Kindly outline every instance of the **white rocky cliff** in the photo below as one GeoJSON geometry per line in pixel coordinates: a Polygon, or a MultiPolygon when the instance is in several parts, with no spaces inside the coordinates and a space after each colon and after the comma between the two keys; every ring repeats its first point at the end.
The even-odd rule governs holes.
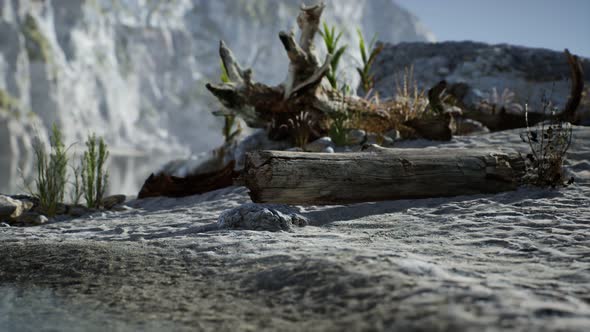
{"type": "MultiPolygon", "coordinates": [[[[104,136],[113,147],[131,149],[156,149],[170,151],[186,148],[201,152],[214,142],[220,141],[219,124],[209,112],[217,106],[205,91],[204,82],[218,79],[217,41],[223,38],[246,64],[253,66],[256,78],[261,81],[281,81],[286,60],[277,37],[278,30],[292,28],[300,0],[278,1],[228,1],[181,0],[171,1],[61,0],[57,1],[1,0],[0,5],[0,88],[6,97],[17,102],[14,112],[22,115],[35,114],[47,129],[54,122],[62,127],[68,141],[82,140],[90,130],[104,136]]],[[[338,1],[329,3],[327,21],[348,29],[347,43],[356,45],[354,29],[359,25],[368,36],[376,32],[383,41],[398,42],[404,40],[429,40],[431,35],[411,15],[390,1],[338,1]]]]}
{"type": "MultiPolygon", "coordinates": [[[[10,166],[2,166],[2,171],[12,177],[17,166],[14,162],[28,153],[34,126],[41,134],[55,122],[63,129],[67,142],[80,142],[91,132],[104,136],[113,151],[153,153],[157,151],[180,155],[207,150],[221,142],[221,122],[209,113],[219,107],[204,88],[205,82],[219,80],[218,40],[224,39],[246,66],[253,66],[256,80],[271,82],[282,81],[287,63],[277,36],[278,31],[293,28],[300,0],[273,1],[269,0],[226,0],[222,1],[194,0],[155,1],[149,0],[0,0],[0,130],[0,158],[11,161],[10,166]]],[[[377,33],[380,39],[389,42],[433,40],[431,34],[420,25],[416,18],[390,0],[340,0],[328,2],[326,21],[346,29],[345,43],[349,44],[351,57],[345,61],[344,69],[353,72],[356,40],[355,27],[361,27],[367,37],[377,33]]],[[[14,189],[4,183],[0,190],[14,189]]]]}

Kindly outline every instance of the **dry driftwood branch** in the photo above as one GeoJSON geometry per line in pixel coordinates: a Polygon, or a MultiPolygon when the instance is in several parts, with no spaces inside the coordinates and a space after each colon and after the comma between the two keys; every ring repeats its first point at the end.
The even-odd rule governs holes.
{"type": "Polygon", "coordinates": [[[248,155],[241,181],[249,188],[253,202],[313,205],[318,204],[338,204],[416,198],[439,197],[502,192],[516,189],[525,173],[525,162],[519,153],[486,150],[444,149],[388,149],[372,146],[369,151],[358,153],[315,154],[307,153],[268,151],[255,152],[248,155]]]}
{"type": "MultiPolygon", "coordinates": [[[[387,104],[373,103],[355,96],[345,96],[339,91],[333,89],[325,77],[329,69],[331,60],[329,54],[322,63],[318,58],[315,51],[314,39],[319,30],[320,21],[325,5],[321,3],[313,6],[302,6],[297,21],[300,32],[299,41],[293,32],[279,32],[279,38],[290,61],[287,79],[277,86],[270,86],[253,81],[251,70],[243,70],[224,42],[220,43],[220,56],[228,72],[228,76],[231,82],[220,84],[206,84],[207,88],[230,112],[243,118],[249,127],[264,128],[272,123],[274,129],[288,125],[288,121],[304,111],[314,117],[312,133],[327,134],[327,118],[343,113],[356,115],[372,123],[376,123],[385,131],[393,128],[394,124],[387,110],[387,104]]],[[[435,139],[449,139],[445,136],[441,138],[425,129],[415,130],[423,137],[435,139]]],[[[279,136],[271,133],[272,137],[279,136]]]]}
{"type": "MultiPolygon", "coordinates": [[[[582,65],[578,57],[571,54],[567,48],[564,52],[570,67],[571,81],[571,85],[570,96],[564,109],[560,113],[556,115],[540,113],[528,113],[528,125],[534,125],[543,121],[556,119],[567,122],[576,123],[576,112],[581,100],[584,87],[584,78],[582,65]]],[[[499,131],[527,127],[527,121],[524,114],[516,114],[508,113],[505,109],[501,109],[499,113],[493,114],[471,110],[464,112],[463,116],[480,122],[485,126],[492,131],[499,131]]]]}
{"type": "Polygon", "coordinates": [[[561,114],[560,120],[576,124],[576,118],[575,113],[580,104],[584,87],[584,72],[582,64],[577,56],[571,54],[568,49],[565,49],[565,52],[571,72],[571,90],[569,98],[563,111],[561,114]]]}

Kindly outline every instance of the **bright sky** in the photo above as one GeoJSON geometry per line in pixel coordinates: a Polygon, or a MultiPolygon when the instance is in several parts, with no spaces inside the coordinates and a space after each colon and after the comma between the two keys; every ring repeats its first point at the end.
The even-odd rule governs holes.
{"type": "Polygon", "coordinates": [[[420,19],[422,23],[434,33],[438,41],[457,40],[471,40],[492,43],[506,43],[534,47],[539,47],[557,50],[568,48],[575,54],[590,58],[590,0],[396,0],[396,2],[412,12],[420,19]]]}

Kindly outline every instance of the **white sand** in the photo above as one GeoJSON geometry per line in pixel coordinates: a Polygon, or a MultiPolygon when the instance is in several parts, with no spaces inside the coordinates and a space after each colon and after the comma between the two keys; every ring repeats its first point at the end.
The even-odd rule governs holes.
{"type": "MultiPolygon", "coordinates": [[[[576,127],[567,167],[578,181],[568,189],[550,190],[527,188],[503,194],[359,204],[353,206],[295,207],[310,223],[291,232],[269,232],[219,229],[215,224],[221,212],[250,202],[245,188],[231,188],[183,199],[158,198],[131,202],[134,211],[98,214],[90,218],[32,228],[0,228],[0,330],[37,330],[42,327],[63,330],[254,330],[404,330],[493,331],[497,330],[550,331],[586,331],[590,325],[590,128],[576,127]]],[[[527,151],[516,130],[477,137],[456,138],[446,147],[510,147],[527,151]]],[[[408,147],[433,145],[425,141],[402,144],[408,147]]]]}

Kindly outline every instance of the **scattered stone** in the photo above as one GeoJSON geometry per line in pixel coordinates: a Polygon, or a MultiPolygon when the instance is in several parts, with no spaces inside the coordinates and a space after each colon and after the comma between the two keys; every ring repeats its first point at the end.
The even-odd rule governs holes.
{"type": "Polygon", "coordinates": [[[0,222],[0,228],[6,228],[11,227],[9,224],[4,222],[0,222]]]}
{"type": "Polygon", "coordinates": [[[454,135],[458,135],[460,136],[478,134],[484,133],[488,133],[489,129],[479,122],[471,119],[461,119],[456,121],[455,130],[454,135]]]}
{"type": "Polygon", "coordinates": [[[122,204],[126,201],[126,196],[124,195],[114,195],[103,198],[101,204],[105,209],[109,210],[113,208],[113,207],[117,205],[122,204]]]}
{"type": "Polygon", "coordinates": [[[350,145],[362,145],[365,141],[367,139],[367,135],[365,131],[364,130],[356,129],[351,129],[353,130],[349,130],[346,137],[347,137],[347,144],[350,145]]]}
{"type": "Polygon", "coordinates": [[[390,138],[395,141],[402,139],[401,135],[399,131],[395,129],[393,129],[384,134],[386,135],[385,136],[390,138]]]}
{"type": "Polygon", "coordinates": [[[21,226],[35,226],[42,225],[48,222],[48,218],[45,216],[41,214],[34,212],[29,211],[24,213],[14,220],[14,223],[21,226]]]}
{"type": "Polygon", "coordinates": [[[56,215],[66,215],[68,212],[68,206],[64,204],[60,203],[59,203],[56,208],[56,215]]]}
{"type": "Polygon", "coordinates": [[[31,201],[21,200],[14,199],[8,196],[0,195],[0,218],[7,219],[13,219],[17,218],[25,212],[29,210],[33,207],[33,203],[31,201]]]}
{"type": "Polygon", "coordinates": [[[394,145],[395,141],[390,137],[389,136],[375,133],[370,133],[367,135],[367,139],[364,144],[372,145],[374,144],[379,145],[385,147],[391,147],[394,145]]]}
{"type": "Polygon", "coordinates": [[[120,205],[116,205],[111,208],[111,211],[120,212],[130,211],[134,209],[126,205],[118,204],[120,205]]]}
{"type": "Polygon", "coordinates": [[[0,196],[0,218],[11,218],[13,214],[17,211],[18,205],[18,201],[14,200],[9,197],[5,196],[0,196]]]}
{"type": "Polygon", "coordinates": [[[285,151],[294,152],[304,152],[304,150],[302,148],[298,147],[293,147],[288,149],[285,151]]]}
{"type": "Polygon", "coordinates": [[[388,136],[383,136],[382,139],[382,146],[385,147],[393,147],[395,143],[395,140],[392,138],[388,136]]]}
{"type": "Polygon", "coordinates": [[[292,208],[284,205],[269,205],[249,203],[225,212],[219,218],[217,224],[220,229],[237,229],[244,230],[267,231],[274,232],[283,231],[292,232],[295,227],[302,227],[308,225],[308,220],[292,208]]]}
{"type": "Polygon", "coordinates": [[[328,148],[324,149],[325,150],[321,152],[325,153],[335,153],[335,151],[333,147],[326,147],[328,148]]]}
{"type": "Polygon", "coordinates": [[[304,147],[304,150],[308,152],[321,152],[325,151],[326,148],[330,147],[334,148],[336,146],[335,145],[330,137],[321,137],[315,141],[308,144],[304,147]]]}
{"type": "Polygon", "coordinates": [[[68,213],[69,216],[74,217],[80,217],[88,214],[92,211],[90,209],[82,205],[72,205],[74,206],[69,206],[68,213]]]}

